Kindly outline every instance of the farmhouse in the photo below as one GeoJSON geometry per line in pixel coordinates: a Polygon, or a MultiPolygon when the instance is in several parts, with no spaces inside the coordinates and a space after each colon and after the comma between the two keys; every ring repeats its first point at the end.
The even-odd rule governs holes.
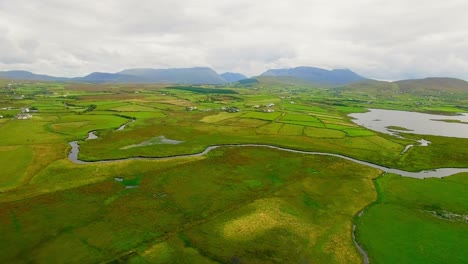
{"type": "Polygon", "coordinates": [[[16,119],[21,120],[31,119],[33,116],[30,114],[25,114],[21,113],[23,114],[18,114],[16,117],[16,119]]]}
{"type": "Polygon", "coordinates": [[[196,106],[192,106],[190,107],[186,107],[186,111],[192,111],[197,110],[197,107],[196,106]]]}

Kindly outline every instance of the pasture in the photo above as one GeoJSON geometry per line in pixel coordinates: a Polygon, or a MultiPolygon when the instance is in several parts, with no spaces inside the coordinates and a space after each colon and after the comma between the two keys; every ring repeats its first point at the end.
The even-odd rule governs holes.
{"type": "Polygon", "coordinates": [[[463,174],[440,179],[409,179],[394,175],[380,175],[381,171],[335,157],[305,155],[258,147],[221,147],[204,155],[165,160],[124,160],[107,163],[74,164],[67,159],[71,141],[79,142],[79,159],[87,161],[115,160],[139,157],[168,157],[199,153],[212,145],[263,144],[294,149],[338,154],[388,167],[414,171],[444,167],[467,167],[468,139],[460,139],[402,133],[397,137],[369,130],[353,123],[348,114],[367,111],[368,107],[417,111],[455,113],[460,98],[443,94],[430,105],[424,104],[424,95],[403,93],[390,95],[379,90],[356,90],[352,88],[330,88],[286,86],[267,80],[244,88],[241,84],[219,86],[116,85],[72,84],[37,82],[16,83],[13,90],[0,89],[0,164],[0,263],[99,262],[134,263],[362,263],[362,258],[352,239],[352,225],[357,224],[357,239],[374,263],[466,263],[466,199],[467,175],[463,174]],[[422,136],[432,143],[427,147],[414,145],[422,136]],[[98,138],[85,141],[89,131],[94,131],[98,138]],[[20,120],[17,113],[32,115],[20,120]],[[360,218],[355,215],[364,208],[365,212],[360,218]],[[410,143],[415,146],[402,153],[410,143]],[[25,108],[38,109],[27,113],[25,108]]]}

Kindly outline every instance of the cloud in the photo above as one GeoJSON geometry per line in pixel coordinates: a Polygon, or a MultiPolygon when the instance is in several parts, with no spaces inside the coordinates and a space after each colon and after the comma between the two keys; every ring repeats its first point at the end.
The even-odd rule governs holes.
{"type": "Polygon", "coordinates": [[[468,18],[464,13],[468,6],[467,1],[453,0],[449,1],[421,0],[408,1],[358,0],[353,1],[337,0],[248,1],[208,0],[163,0],[153,1],[105,0],[101,1],[17,0],[0,2],[0,70],[24,69],[42,73],[65,76],[79,76],[94,71],[108,71],[113,72],[132,67],[152,67],[156,68],[208,66],[220,71],[237,71],[250,75],[259,74],[268,68],[289,67],[305,65],[329,68],[349,68],[370,78],[387,79],[416,78],[430,76],[447,76],[468,79],[468,35],[465,28],[468,18]]]}

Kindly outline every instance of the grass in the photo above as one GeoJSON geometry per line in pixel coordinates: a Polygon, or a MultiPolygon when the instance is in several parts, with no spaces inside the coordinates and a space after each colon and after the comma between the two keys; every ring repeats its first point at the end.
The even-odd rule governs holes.
{"type": "MultiPolygon", "coordinates": [[[[372,180],[379,171],[332,157],[309,156],[260,148],[219,148],[204,156],[164,161],[137,160],[76,165],[66,159],[69,141],[83,139],[88,131],[98,130],[99,139],[80,142],[80,159],[91,160],[167,156],[196,153],[211,145],[259,143],[303,150],[336,153],[386,166],[413,171],[443,167],[467,167],[468,139],[423,136],[432,143],[427,147],[415,146],[400,156],[405,146],[419,139],[420,135],[402,134],[406,139],[367,130],[351,122],[347,114],[372,108],[446,112],[462,111],[467,103],[462,94],[433,94],[434,100],[428,102],[423,95],[403,93],[396,87],[371,87],[311,88],[289,83],[255,84],[248,88],[230,86],[202,86],[174,89],[161,85],[70,85],[27,82],[14,88],[14,93],[27,95],[26,99],[13,99],[0,90],[0,107],[38,107],[40,112],[29,120],[0,119],[0,247],[0,262],[46,262],[211,263],[358,263],[362,261],[351,239],[352,220],[357,212],[377,198],[372,180]],[[255,112],[253,106],[274,103],[275,113],[255,112]],[[178,145],[163,144],[162,137],[184,141],[178,145]],[[114,130],[130,118],[137,119],[122,131],[114,130]],[[217,112],[224,106],[241,109],[238,113],[217,112]],[[211,111],[185,111],[188,105],[211,111]],[[143,143],[140,147],[121,149],[143,143]],[[125,186],[139,186],[129,190],[125,186]],[[121,183],[115,177],[124,178],[121,183]]],[[[445,261],[441,256],[447,256],[447,263],[467,262],[460,252],[466,252],[466,223],[459,220],[466,214],[466,174],[442,179],[416,180],[387,175],[376,180],[380,199],[358,221],[358,238],[375,262],[390,263],[445,261]]]]}
{"type": "Polygon", "coordinates": [[[133,104],[132,105],[128,105],[120,106],[115,108],[109,109],[111,110],[121,112],[146,112],[157,111],[157,110],[151,107],[139,105],[133,104]]]}
{"type": "Polygon", "coordinates": [[[263,120],[271,121],[276,119],[280,117],[282,114],[278,112],[269,113],[255,112],[249,112],[244,114],[240,117],[245,118],[251,118],[263,120]]]}
{"type": "Polygon", "coordinates": [[[396,175],[386,175],[376,180],[376,185],[379,192],[379,201],[371,206],[358,221],[358,238],[360,242],[366,249],[373,262],[378,263],[465,263],[468,240],[468,229],[466,225],[466,220],[457,219],[453,217],[444,217],[444,211],[464,216],[468,215],[468,196],[465,190],[468,183],[467,173],[442,179],[430,179],[420,180],[400,177],[396,175]]]}
{"type": "Polygon", "coordinates": [[[94,130],[107,129],[116,128],[129,121],[126,119],[118,116],[108,115],[94,115],[90,114],[84,115],[66,115],[62,116],[58,122],[52,124],[50,127],[52,131],[65,134],[70,135],[77,137],[84,137],[89,131],[94,130]]]}
{"type": "Polygon", "coordinates": [[[243,113],[236,113],[220,112],[219,114],[206,116],[201,119],[202,122],[210,123],[214,123],[228,119],[236,117],[242,114],[243,113]]]}
{"type": "Polygon", "coordinates": [[[194,93],[209,94],[237,94],[237,92],[232,90],[226,89],[205,88],[200,87],[184,86],[172,86],[174,87],[170,87],[170,89],[178,90],[187,91],[194,93]]]}
{"type": "Polygon", "coordinates": [[[328,109],[313,105],[294,104],[288,103],[286,103],[282,105],[286,110],[294,111],[298,111],[308,113],[327,113],[328,111],[328,109]]]}
{"type": "Polygon", "coordinates": [[[344,138],[346,135],[347,134],[339,130],[328,129],[322,128],[306,127],[304,130],[304,134],[310,137],[321,138],[344,138]]]}
{"type": "Polygon", "coordinates": [[[54,260],[65,260],[74,255],[72,262],[109,261],[132,251],[136,253],[128,257],[134,261],[160,258],[175,262],[193,257],[194,261],[228,261],[236,257],[249,263],[264,262],[293,262],[312,258],[330,263],[357,263],[361,261],[349,235],[352,217],[361,207],[375,199],[371,179],[379,174],[376,170],[331,157],[306,156],[267,149],[252,148],[246,149],[218,149],[207,158],[187,163],[183,166],[154,166],[162,162],[139,161],[81,166],[59,162],[45,171],[32,182],[32,186],[48,186],[55,191],[32,198],[25,197],[14,202],[3,203],[0,209],[0,244],[4,249],[0,255],[1,262],[28,261],[48,262],[54,260]],[[113,180],[118,174],[131,184],[137,183],[139,188],[126,190],[122,184],[113,180]],[[85,180],[89,183],[76,188],[69,185],[70,180],[74,182],[85,180]],[[327,194],[332,188],[336,194],[332,196],[327,194]],[[60,189],[55,189],[56,185],[65,185],[60,189]],[[339,252],[333,249],[339,245],[339,252]]]}
{"type": "Polygon", "coordinates": [[[412,131],[411,129],[403,128],[405,127],[395,126],[389,126],[385,128],[392,130],[405,131],[412,131]]]}
{"type": "Polygon", "coordinates": [[[302,126],[286,124],[284,124],[280,129],[278,132],[279,134],[286,135],[300,136],[304,134],[303,133],[304,127],[302,126]]]}
{"type": "Polygon", "coordinates": [[[274,135],[278,134],[279,131],[283,125],[282,123],[272,123],[265,125],[258,128],[257,128],[256,132],[259,134],[269,134],[274,135]]]}
{"type": "Polygon", "coordinates": [[[0,147],[0,159],[2,162],[2,175],[0,179],[0,189],[1,191],[14,188],[18,186],[24,179],[25,174],[31,161],[33,157],[33,153],[31,147],[27,145],[20,146],[12,146],[0,147]]]}
{"type": "Polygon", "coordinates": [[[325,125],[321,122],[314,122],[300,121],[290,120],[292,121],[286,120],[282,120],[278,122],[281,122],[287,124],[297,125],[309,127],[314,127],[323,128],[324,126],[325,125]]]}
{"type": "Polygon", "coordinates": [[[348,129],[343,129],[344,132],[350,136],[358,137],[361,136],[370,136],[375,135],[375,132],[366,129],[360,128],[346,128],[348,129]]]}
{"type": "Polygon", "coordinates": [[[287,114],[281,118],[281,121],[295,121],[310,122],[319,123],[320,121],[319,119],[313,116],[309,115],[297,114],[293,114],[289,113],[287,114]]]}
{"type": "MultiPolygon", "coordinates": [[[[428,164],[434,167],[467,167],[462,165],[468,154],[468,139],[454,138],[431,136],[425,135],[424,138],[432,143],[426,147],[418,147],[412,148],[405,159],[397,161],[397,166],[415,170],[420,170],[428,166],[428,164]]],[[[404,134],[404,137],[416,140],[422,139],[420,135],[404,134]]]]}
{"type": "Polygon", "coordinates": [[[0,138],[0,145],[20,145],[43,144],[52,143],[63,142],[63,136],[46,130],[46,127],[50,122],[40,120],[39,118],[34,118],[26,120],[12,120],[5,123],[0,127],[0,134],[2,135],[0,138]]]}

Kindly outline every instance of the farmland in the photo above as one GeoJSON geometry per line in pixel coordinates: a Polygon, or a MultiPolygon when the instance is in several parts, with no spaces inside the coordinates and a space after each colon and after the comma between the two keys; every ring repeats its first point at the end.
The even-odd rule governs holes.
{"type": "Polygon", "coordinates": [[[15,85],[13,90],[0,90],[0,153],[1,174],[0,195],[0,263],[72,263],[118,262],[148,263],[362,263],[363,257],[354,244],[352,236],[355,223],[357,241],[366,251],[372,263],[437,263],[444,259],[451,263],[466,263],[467,214],[466,173],[439,179],[408,179],[337,157],[300,154],[267,148],[223,146],[201,156],[188,156],[204,151],[207,147],[240,144],[261,144],[299,150],[337,154],[387,167],[411,171],[429,170],[446,167],[468,168],[468,139],[423,135],[432,144],[419,146],[414,142],[422,137],[404,132],[401,137],[381,133],[356,125],[348,115],[374,108],[453,114],[459,112],[460,98],[467,98],[466,94],[459,95],[441,94],[429,104],[423,95],[416,93],[391,94],[377,90],[359,92],[356,87],[316,88],[260,82],[243,88],[241,84],[218,86],[113,85],[24,82],[15,85]],[[75,164],[67,158],[72,140],[79,143],[79,160],[115,162],[75,164]],[[17,120],[16,115],[22,112],[32,117],[17,120]],[[97,138],[87,140],[88,133],[93,131],[97,138]],[[167,159],[125,159],[138,158],[178,157],[167,159]],[[365,208],[361,218],[356,215],[365,208]],[[409,144],[416,145],[404,152],[409,144]]]}

